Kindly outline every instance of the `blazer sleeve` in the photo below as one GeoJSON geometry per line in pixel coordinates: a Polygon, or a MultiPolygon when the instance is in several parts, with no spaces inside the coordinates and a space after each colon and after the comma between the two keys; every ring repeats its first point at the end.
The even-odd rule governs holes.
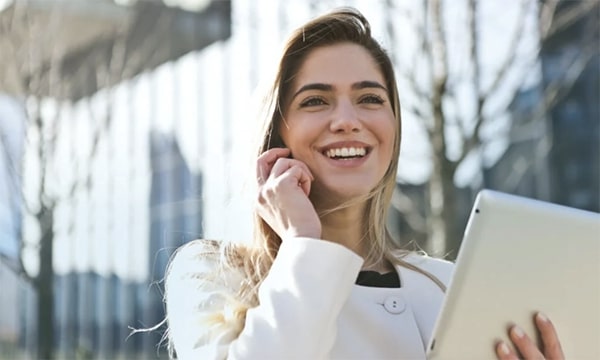
{"type": "Polygon", "coordinates": [[[213,313],[229,313],[221,310],[227,302],[214,296],[221,290],[214,284],[209,288],[194,289],[193,285],[184,300],[179,297],[185,295],[186,290],[167,292],[167,312],[172,311],[168,316],[170,329],[175,349],[180,359],[326,359],[336,339],[336,324],[338,315],[349,296],[363,262],[363,258],[341,245],[323,240],[307,238],[290,238],[283,241],[276,258],[258,293],[259,305],[247,311],[243,329],[230,326],[208,330],[205,325],[213,313]],[[205,295],[207,289],[213,296],[205,295]],[[195,312],[201,316],[189,316],[195,312]]]}

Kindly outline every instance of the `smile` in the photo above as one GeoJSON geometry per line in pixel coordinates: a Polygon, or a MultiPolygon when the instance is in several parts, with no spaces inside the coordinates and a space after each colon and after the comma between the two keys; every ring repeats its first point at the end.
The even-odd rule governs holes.
{"type": "Polygon", "coordinates": [[[363,147],[342,147],[340,148],[334,148],[324,151],[324,155],[332,159],[346,159],[359,158],[364,157],[367,153],[367,149],[363,147]]]}

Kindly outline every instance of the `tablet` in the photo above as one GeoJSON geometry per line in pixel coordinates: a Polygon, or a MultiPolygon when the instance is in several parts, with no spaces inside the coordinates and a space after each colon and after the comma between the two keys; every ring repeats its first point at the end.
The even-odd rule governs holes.
{"type": "Polygon", "coordinates": [[[538,310],[544,312],[556,326],[566,359],[585,360],[600,359],[600,214],[585,211],[483,189],[478,195],[470,216],[456,262],[455,271],[428,347],[428,359],[497,359],[494,351],[497,341],[503,340],[512,345],[506,333],[510,324],[518,324],[532,337],[537,338],[533,317],[538,310]]]}

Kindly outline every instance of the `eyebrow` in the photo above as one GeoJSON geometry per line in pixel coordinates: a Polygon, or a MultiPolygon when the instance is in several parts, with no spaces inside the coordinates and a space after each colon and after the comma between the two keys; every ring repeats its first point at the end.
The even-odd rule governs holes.
{"type": "Polygon", "coordinates": [[[351,86],[353,90],[358,90],[368,88],[378,88],[386,91],[387,93],[388,89],[387,88],[378,82],[374,81],[360,81],[362,82],[355,83],[351,86]]]}
{"type": "MultiPolygon", "coordinates": [[[[334,89],[333,85],[322,83],[311,83],[303,86],[291,97],[292,101],[296,96],[305,91],[311,90],[330,91],[334,89]]],[[[376,88],[381,89],[388,92],[387,88],[378,82],[374,81],[365,80],[352,84],[351,88],[354,90],[359,90],[369,88],[376,88]]]]}

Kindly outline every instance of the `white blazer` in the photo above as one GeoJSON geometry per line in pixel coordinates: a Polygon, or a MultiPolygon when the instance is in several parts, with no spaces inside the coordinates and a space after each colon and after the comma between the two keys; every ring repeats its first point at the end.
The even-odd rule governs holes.
{"type": "MultiPolygon", "coordinates": [[[[193,281],[216,264],[201,261],[191,253],[180,252],[174,260],[171,272],[167,279],[167,318],[178,359],[423,359],[444,295],[441,289],[425,275],[403,267],[397,267],[402,288],[382,288],[359,286],[355,282],[363,262],[362,258],[347,248],[332,242],[307,238],[285,239],[270,271],[259,290],[259,306],[248,310],[243,330],[233,326],[208,329],[206,324],[214,314],[226,308],[227,296],[217,295],[230,292],[242,278],[232,275],[222,289],[196,285],[193,281]],[[194,267],[194,275],[190,276],[190,267],[194,267]]],[[[446,285],[450,279],[453,267],[450,262],[414,254],[406,256],[405,260],[436,276],[446,285]]]]}

